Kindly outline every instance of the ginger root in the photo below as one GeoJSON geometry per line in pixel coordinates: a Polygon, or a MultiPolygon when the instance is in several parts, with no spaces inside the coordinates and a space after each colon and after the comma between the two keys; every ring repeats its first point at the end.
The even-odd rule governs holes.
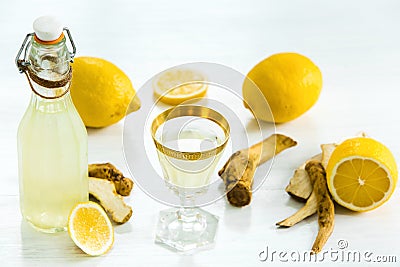
{"type": "Polygon", "coordinates": [[[131,218],[132,214],[132,208],[125,203],[123,199],[116,191],[114,183],[106,179],[99,178],[89,177],[89,193],[99,201],[101,205],[111,216],[112,220],[116,222],[121,224],[127,222],[131,218]]]}
{"type": "Polygon", "coordinates": [[[318,205],[317,209],[319,229],[318,233],[311,250],[312,253],[316,253],[320,252],[330,236],[332,234],[334,226],[334,205],[332,201],[327,187],[325,170],[321,163],[316,161],[312,161],[307,164],[305,168],[308,174],[311,179],[314,186],[314,191],[316,195],[318,205]]]}
{"type": "Polygon", "coordinates": [[[320,252],[333,231],[334,225],[334,205],[331,199],[326,183],[326,174],[324,168],[320,162],[315,160],[311,160],[305,166],[305,170],[307,173],[307,177],[309,177],[313,186],[313,190],[305,205],[294,214],[281,222],[276,223],[277,226],[286,227],[290,227],[317,212],[318,216],[319,231],[313,245],[311,252],[316,253],[320,252]]]}
{"type": "Polygon", "coordinates": [[[298,143],[291,138],[281,134],[274,134],[260,142],[254,145],[249,148],[238,151],[233,154],[218,173],[224,182],[228,200],[231,205],[238,207],[246,206],[251,202],[252,194],[253,177],[257,167],[263,163],[269,160],[284,150],[294,146],[298,143]]]}
{"type": "Polygon", "coordinates": [[[123,176],[123,175],[115,166],[110,163],[102,163],[98,164],[89,164],[89,177],[92,177],[106,179],[114,183],[116,192],[122,196],[129,196],[134,184],[132,180],[128,178],[123,176]]]}

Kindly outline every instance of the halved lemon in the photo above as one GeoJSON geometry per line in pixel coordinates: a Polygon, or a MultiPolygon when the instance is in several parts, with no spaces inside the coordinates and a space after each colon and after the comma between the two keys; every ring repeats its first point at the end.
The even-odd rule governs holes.
{"type": "Polygon", "coordinates": [[[68,225],[68,231],[70,236],[74,242],[81,250],[90,255],[95,256],[104,254],[110,250],[114,242],[114,232],[113,227],[107,215],[101,206],[94,202],[86,202],[78,203],[72,210],[69,216],[68,225]]]}
{"type": "Polygon", "coordinates": [[[203,96],[207,93],[208,86],[205,82],[205,76],[201,73],[195,70],[187,69],[174,69],[163,72],[154,78],[153,85],[153,90],[156,97],[160,99],[164,103],[172,105],[177,105],[181,103],[190,99],[198,98],[203,96]]]}
{"type": "Polygon", "coordinates": [[[392,154],[388,148],[374,139],[361,137],[346,140],[337,147],[333,152],[329,160],[326,171],[328,188],[336,202],[349,209],[356,211],[368,211],[379,207],[389,199],[395,189],[398,177],[398,173],[396,163],[392,154]]]}

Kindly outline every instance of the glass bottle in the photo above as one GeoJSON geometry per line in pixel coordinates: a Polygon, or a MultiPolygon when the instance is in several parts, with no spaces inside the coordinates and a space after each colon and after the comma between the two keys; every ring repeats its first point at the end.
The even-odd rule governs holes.
{"type": "Polygon", "coordinates": [[[63,31],[66,30],[73,47],[75,48],[68,29],[64,29],[54,17],[41,17],[34,21],[34,33],[28,34],[18,55],[16,61],[21,72],[26,74],[30,86],[33,91],[29,105],[20,123],[18,131],[18,162],[19,172],[20,206],[23,217],[35,228],[44,232],[57,232],[66,230],[69,212],[76,203],[88,200],[87,131],[72,101],[69,91],[71,76],[70,62],[75,54],[69,52],[63,31]],[[28,44],[24,54],[29,56],[23,60],[18,59],[26,43],[28,44]]]}

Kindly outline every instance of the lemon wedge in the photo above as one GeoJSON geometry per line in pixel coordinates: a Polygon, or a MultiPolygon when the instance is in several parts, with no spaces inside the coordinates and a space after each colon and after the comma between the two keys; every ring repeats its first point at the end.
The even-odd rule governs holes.
{"type": "Polygon", "coordinates": [[[114,232],[113,227],[107,215],[101,206],[94,202],[89,201],[89,202],[78,203],[72,210],[69,216],[68,225],[68,232],[71,238],[80,249],[91,256],[96,256],[104,254],[110,250],[114,242],[114,232]]]}
{"type": "Polygon", "coordinates": [[[337,147],[333,152],[329,160],[326,171],[327,173],[327,181],[328,187],[335,201],[346,208],[356,211],[367,211],[372,210],[380,206],[388,200],[392,194],[396,186],[398,175],[397,166],[394,157],[388,148],[374,139],[361,137],[346,140],[337,147]]]}

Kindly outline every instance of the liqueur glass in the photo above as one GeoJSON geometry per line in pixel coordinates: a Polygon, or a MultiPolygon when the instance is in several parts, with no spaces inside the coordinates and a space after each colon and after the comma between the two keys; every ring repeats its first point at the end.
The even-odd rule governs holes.
{"type": "Polygon", "coordinates": [[[160,212],[156,235],[156,242],[161,243],[180,251],[186,251],[213,244],[219,219],[214,215],[196,206],[196,197],[206,192],[212,175],[229,139],[229,125],[226,119],[218,112],[210,108],[197,105],[181,105],[162,112],[153,121],[151,127],[152,138],[155,144],[165,183],[180,199],[180,207],[167,209],[160,212]]]}

